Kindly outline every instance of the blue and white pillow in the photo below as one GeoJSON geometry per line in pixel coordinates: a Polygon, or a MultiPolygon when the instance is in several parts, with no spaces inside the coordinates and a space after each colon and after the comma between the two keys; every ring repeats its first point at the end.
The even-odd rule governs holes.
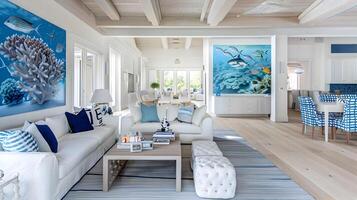
{"type": "Polygon", "coordinates": [[[10,131],[0,131],[0,151],[3,151],[2,144],[2,143],[7,136],[8,136],[9,132],[10,131]]]}
{"type": "Polygon", "coordinates": [[[190,105],[186,106],[181,106],[178,111],[178,115],[177,117],[178,121],[188,123],[192,123],[192,121],[194,110],[195,109],[194,105],[190,105]]]}
{"type": "Polygon", "coordinates": [[[13,152],[37,152],[39,149],[36,139],[28,132],[20,130],[14,130],[12,131],[3,131],[0,133],[1,137],[1,141],[2,147],[4,151],[13,152]]]}

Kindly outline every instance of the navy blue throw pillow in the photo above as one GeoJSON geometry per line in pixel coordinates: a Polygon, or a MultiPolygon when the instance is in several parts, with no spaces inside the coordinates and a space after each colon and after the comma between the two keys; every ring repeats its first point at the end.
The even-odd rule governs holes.
{"type": "Polygon", "coordinates": [[[94,129],[86,113],[85,109],[82,109],[79,113],[75,114],[69,113],[70,112],[65,112],[66,117],[70,127],[72,131],[72,133],[76,133],[80,132],[89,131],[94,129]]]}
{"type": "Polygon", "coordinates": [[[53,153],[57,153],[58,149],[58,142],[54,134],[51,129],[50,129],[48,125],[40,125],[36,124],[37,129],[38,129],[42,136],[48,144],[50,148],[53,153]]]}

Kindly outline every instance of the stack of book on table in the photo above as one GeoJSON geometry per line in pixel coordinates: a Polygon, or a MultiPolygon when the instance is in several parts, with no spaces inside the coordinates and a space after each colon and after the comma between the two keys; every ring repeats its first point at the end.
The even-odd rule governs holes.
{"type": "Polygon", "coordinates": [[[171,130],[167,131],[163,131],[160,130],[156,131],[153,135],[153,140],[154,144],[170,144],[170,141],[174,141],[175,139],[175,133],[171,130]]]}

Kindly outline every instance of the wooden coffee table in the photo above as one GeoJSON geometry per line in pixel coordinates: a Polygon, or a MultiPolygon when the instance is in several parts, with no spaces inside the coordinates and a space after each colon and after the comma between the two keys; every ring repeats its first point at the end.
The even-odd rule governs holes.
{"type": "Polygon", "coordinates": [[[176,141],[171,141],[170,145],[154,145],[154,150],[143,150],[142,152],[132,153],[126,149],[117,149],[117,145],[115,145],[104,155],[103,160],[103,191],[108,191],[115,179],[118,174],[114,170],[118,171],[121,166],[119,161],[130,160],[151,160],[155,161],[166,160],[172,160],[176,161],[176,191],[181,193],[181,158],[181,145],[179,139],[174,140],[176,141]]]}

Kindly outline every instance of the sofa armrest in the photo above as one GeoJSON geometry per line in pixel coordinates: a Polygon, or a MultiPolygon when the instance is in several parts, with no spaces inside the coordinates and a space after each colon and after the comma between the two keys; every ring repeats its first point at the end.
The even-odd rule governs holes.
{"type": "Polygon", "coordinates": [[[126,133],[132,130],[132,128],[134,124],[134,119],[132,115],[128,114],[121,116],[120,119],[120,127],[119,131],[120,130],[119,134],[126,133]]]}
{"type": "MultiPolygon", "coordinates": [[[[57,159],[53,153],[35,152],[0,152],[0,168],[7,174],[19,173],[20,193],[20,199],[28,199],[45,200],[54,199],[57,192],[58,177],[59,177],[58,163],[57,159]]],[[[11,191],[5,189],[5,195],[14,195],[11,191]]]]}
{"type": "Polygon", "coordinates": [[[200,126],[202,135],[204,135],[207,139],[212,140],[213,140],[213,120],[211,116],[207,114],[202,121],[200,126]]]}

